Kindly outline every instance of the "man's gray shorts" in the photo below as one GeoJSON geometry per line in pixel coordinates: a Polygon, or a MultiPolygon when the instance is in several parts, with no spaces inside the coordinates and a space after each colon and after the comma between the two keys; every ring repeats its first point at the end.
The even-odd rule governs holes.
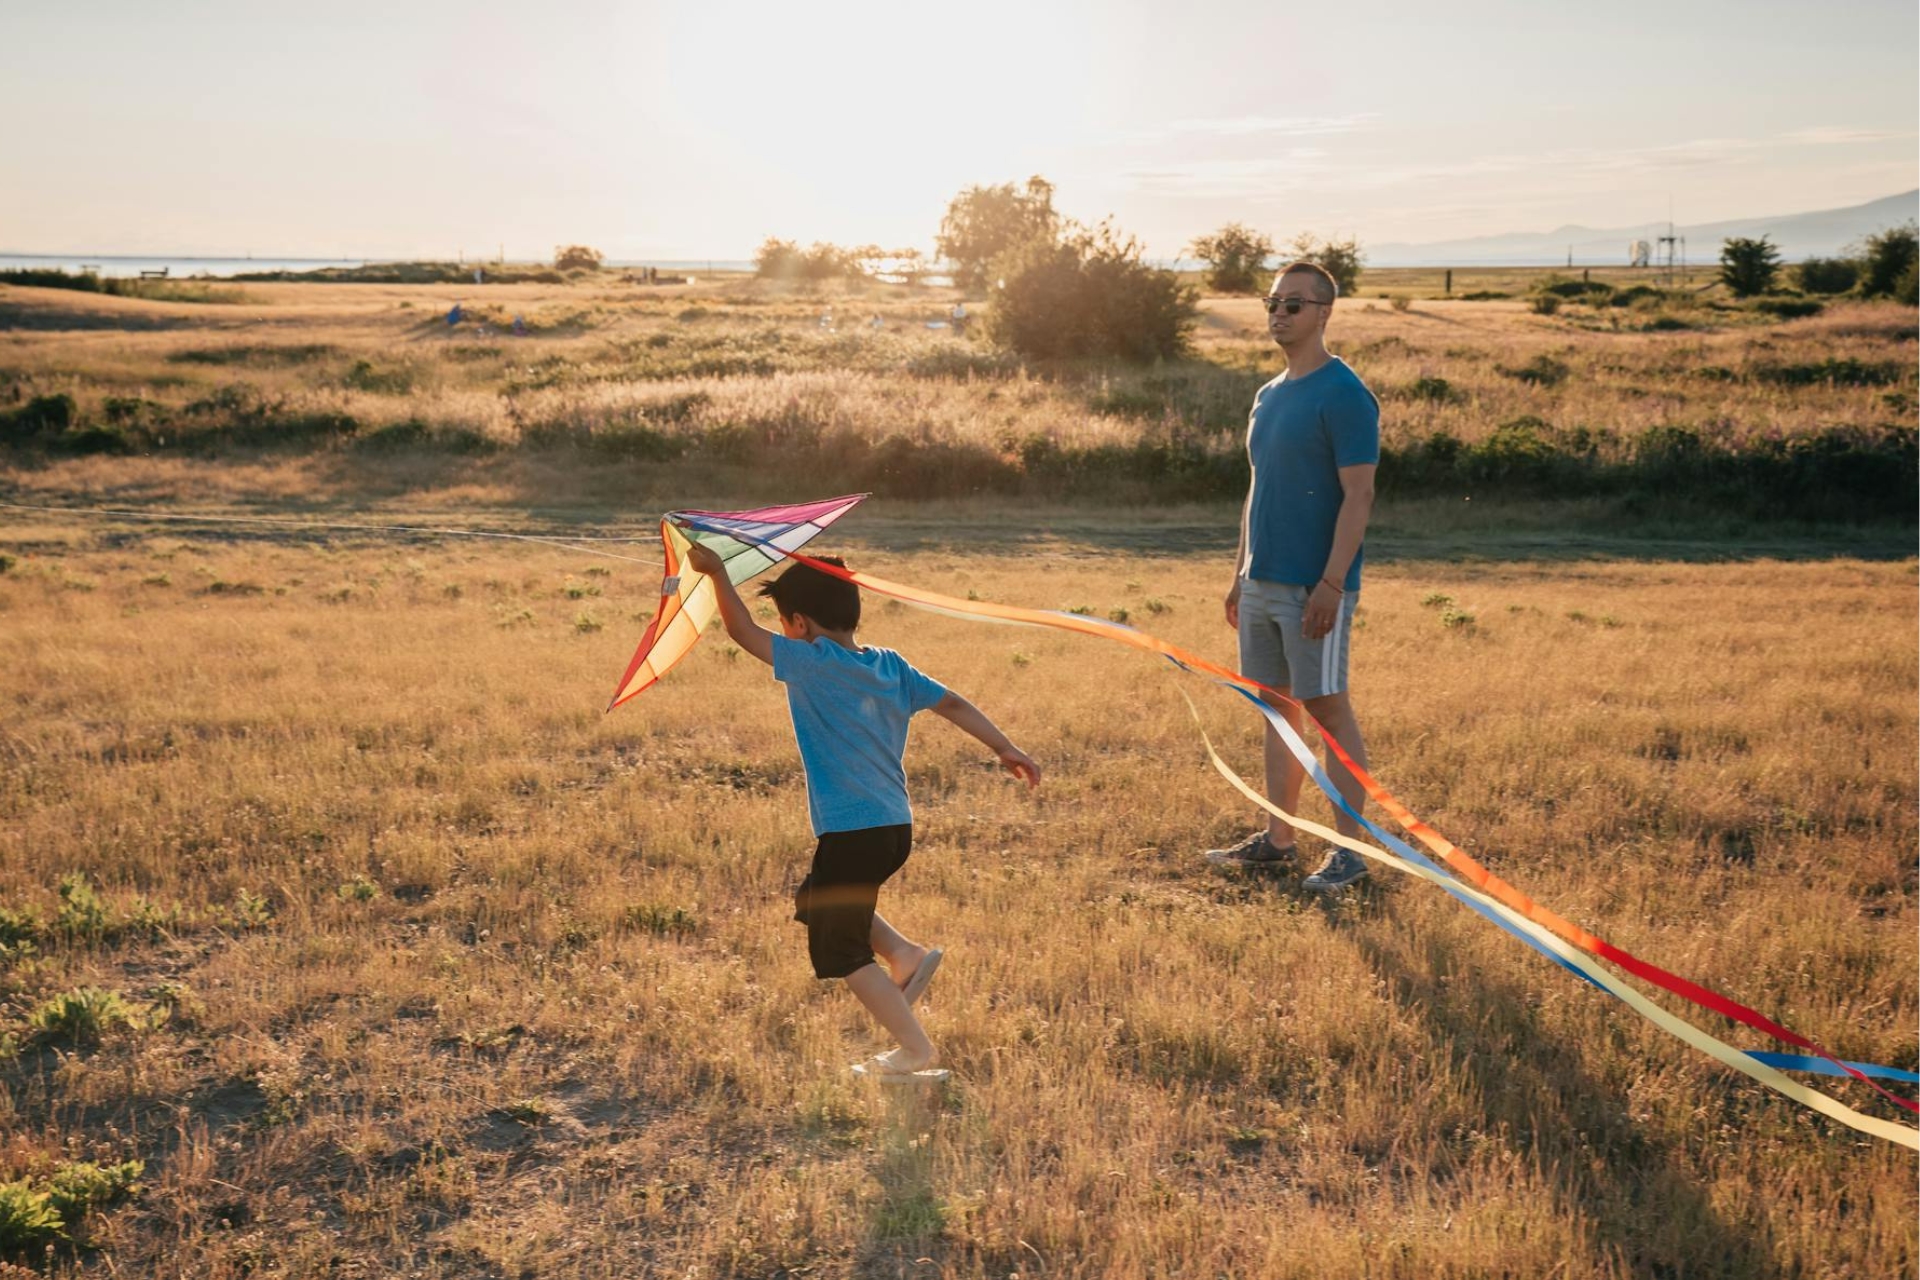
{"type": "Polygon", "coordinates": [[[1305,638],[1302,619],[1311,588],[1242,578],[1239,605],[1239,653],[1241,674],[1302,700],[1346,691],[1349,638],[1358,592],[1343,595],[1333,629],[1319,641],[1305,638]]]}

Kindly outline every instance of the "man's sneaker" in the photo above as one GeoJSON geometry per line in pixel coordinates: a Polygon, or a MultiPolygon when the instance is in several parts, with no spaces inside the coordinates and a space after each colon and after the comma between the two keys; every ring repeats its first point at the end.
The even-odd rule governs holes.
{"type": "Polygon", "coordinates": [[[1205,855],[1209,862],[1216,865],[1283,870],[1294,870],[1297,864],[1297,849],[1292,846],[1282,848],[1271,843],[1266,832],[1262,831],[1253,834],[1230,848],[1210,850],[1205,855]]]}
{"type": "Polygon", "coordinates": [[[1357,855],[1345,849],[1337,847],[1330,851],[1321,867],[1302,882],[1305,889],[1321,892],[1343,889],[1366,877],[1368,872],[1365,862],[1357,855]]]}

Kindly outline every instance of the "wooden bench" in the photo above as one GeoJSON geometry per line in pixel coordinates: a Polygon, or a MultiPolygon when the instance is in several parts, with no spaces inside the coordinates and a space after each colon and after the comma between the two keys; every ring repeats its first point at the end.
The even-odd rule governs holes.
{"type": "Polygon", "coordinates": [[[140,278],[144,279],[151,278],[164,279],[168,277],[170,268],[165,267],[155,270],[141,270],[139,273],[140,278]]]}

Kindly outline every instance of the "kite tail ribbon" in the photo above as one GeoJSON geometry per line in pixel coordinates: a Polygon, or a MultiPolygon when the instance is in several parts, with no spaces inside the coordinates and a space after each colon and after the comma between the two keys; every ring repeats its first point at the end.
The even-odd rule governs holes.
{"type": "MultiPolygon", "coordinates": [[[[950,597],[831,565],[794,551],[785,552],[793,561],[875,592],[957,617],[1050,628],[1102,637],[1166,657],[1182,667],[1214,677],[1257,703],[1288,707],[1317,730],[1330,749],[1375,802],[1486,900],[1599,958],[1608,960],[1658,987],[1813,1054],[1836,1070],[1863,1082],[1906,1111],[1920,1113],[1920,1104],[1886,1090],[1867,1074],[1799,1034],[1729,998],[1635,956],[1539,904],[1462,851],[1417,816],[1351,756],[1297,699],[1135,628],[1082,615],[950,597]]],[[[1349,807],[1315,763],[1315,781],[1333,801],[1370,831],[1413,851],[1349,807]]],[[[702,527],[697,515],[680,512],[673,519],[695,529],[702,527]]],[[[1269,718],[1285,726],[1284,717],[1269,718]]]]}

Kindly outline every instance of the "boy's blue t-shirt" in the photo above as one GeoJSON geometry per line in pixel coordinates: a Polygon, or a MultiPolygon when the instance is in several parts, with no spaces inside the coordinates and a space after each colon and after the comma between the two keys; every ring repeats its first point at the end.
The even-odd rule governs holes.
{"type": "MultiPolygon", "coordinates": [[[[1376,398],[1346,363],[1337,357],[1303,377],[1291,380],[1284,374],[1259,389],[1250,417],[1247,447],[1253,475],[1245,532],[1248,561],[1240,571],[1251,579],[1303,586],[1316,584],[1324,574],[1344,493],[1337,473],[1342,467],[1379,462],[1379,406],[1376,398]]],[[[1364,546],[1348,570],[1343,588],[1350,592],[1359,589],[1364,546]]]]}
{"type": "Polygon", "coordinates": [[[911,716],[938,703],[948,690],[887,648],[869,647],[854,652],[827,638],[808,643],[777,635],[772,640],[773,675],[785,684],[795,733],[806,776],[810,816],[815,834],[910,823],[912,815],[902,762],[911,716]]]}

